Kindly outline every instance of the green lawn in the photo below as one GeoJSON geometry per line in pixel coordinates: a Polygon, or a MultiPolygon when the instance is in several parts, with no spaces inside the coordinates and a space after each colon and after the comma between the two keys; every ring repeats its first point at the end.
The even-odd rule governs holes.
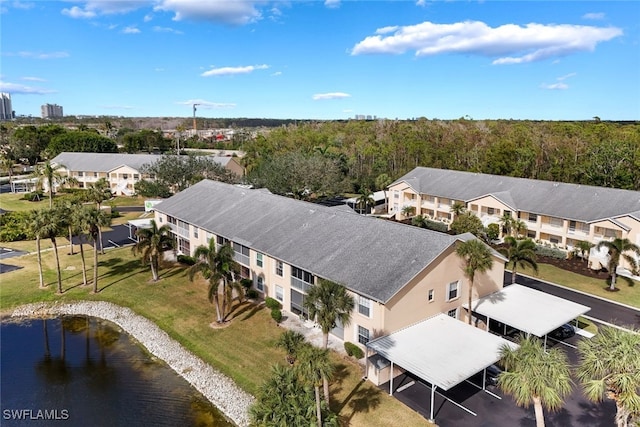
{"type": "Polygon", "coordinates": [[[40,202],[32,202],[25,200],[21,200],[25,193],[4,193],[0,195],[0,208],[9,211],[27,211],[31,210],[36,209],[48,208],[49,204],[48,198],[45,194],[40,202]]]}
{"type": "MultiPolygon", "coordinates": [[[[81,264],[79,255],[66,255],[67,251],[60,250],[64,294],[60,296],[55,295],[55,272],[52,251],[44,253],[46,290],[38,289],[36,256],[31,255],[3,260],[8,264],[23,266],[25,268],[0,275],[0,311],[5,312],[18,305],[41,301],[105,300],[130,308],[153,321],[192,352],[235,380],[240,387],[254,395],[269,373],[269,366],[275,363],[284,363],[284,352],[272,345],[282,331],[270,317],[270,313],[264,308],[248,303],[235,307],[231,324],[225,328],[214,329],[209,326],[214,319],[214,308],[207,300],[205,283],[188,281],[184,268],[174,265],[166,266],[161,272],[161,280],[156,283],[150,282],[151,275],[148,269],[141,266],[139,259],[133,257],[129,247],[109,251],[100,257],[99,295],[92,295],[89,289],[81,286],[81,264]]],[[[354,426],[380,426],[397,425],[400,419],[403,426],[425,426],[430,425],[424,418],[371,384],[362,380],[362,368],[345,356],[334,354],[337,367],[336,377],[332,387],[332,406],[344,421],[354,426]]],[[[88,250],[86,263],[91,264],[91,254],[88,250]]]]}
{"type": "Polygon", "coordinates": [[[526,269],[519,268],[517,273],[521,273],[536,277],[543,280],[555,283],[574,289],[639,308],[640,308],[640,283],[636,281],[629,281],[624,278],[618,277],[616,287],[620,290],[616,292],[611,292],[607,291],[608,284],[605,281],[584,276],[570,272],[548,264],[538,264],[539,271],[537,275],[530,269],[526,269]]]}

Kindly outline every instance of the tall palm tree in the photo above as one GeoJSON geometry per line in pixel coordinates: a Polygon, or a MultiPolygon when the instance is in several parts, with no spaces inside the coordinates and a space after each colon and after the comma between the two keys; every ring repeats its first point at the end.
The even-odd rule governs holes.
{"type": "Polygon", "coordinates": [[[367,207],[371,207],[375,206],[375,201],[371,192],[368,188],[363,188],[360,193],[356,200],[356,205],[359,209],[359,213],[367,212],[367,207]]]}
{"type": "Polygon", "coordinates": [[[300,361],[297,367],[298,371],[303,379],[308,382],[314,387],[316,407],[316,414],[318,426],[322,426],[322,409],[320,393],[320,387],[326,380],[327,384],[335,372],[335,368],[330,359],[328,350],[319,348],[309,344],[302,349],[300,356],[300,361]]]}
{"type": "MultiPolygon", "coordinates": [[[[87,194],[87,199],[95,203],[98,210],[101,210],[101,203],[106,200],[110,199],[112,195],[108,181],[104,178],[100,178],[89,187],[87,194]]],[[[100,228],[98,231],[99,238],[98,240],[100,248],[99,248],[101,253],[104,254],[104,249],[102,243],[102,234],[100,228]]]]}
{"type": "Polygon", "coordinates": [[[415,214],[416,210],[416,209],[414,206],[406,205],[402,207],[401,212],[403,216],[408,217],[409,217],[415,214]]]}
{"type": "Polygon", "coordinates": [[[595,402],[599,401],[606,397],[614,401],[617,409],[615,420],[617,427],[626,427],[632,425],[632,419],[640,419],[640,397],[638,393],[640,389],[640,330],[627,330],[604,326],[598,328],[598,333],[591,339],[579,340],[578,345],[579,363],[577,369],[577,377],[582,384],[587,398],[595,402]]]}
{"type": "Polygon", "coordinates": [[[385,173],[378,175],[375,180],[375,185],[378,190],[382,190],[384,193],[385,198],[385,202],[388,206],[389,201],[387,199],[387,187],[394,181],[385,173]]]}
{"type": "MultiPolygon", "coordinates": [[[[345,327],[350,323],[353,310],[355,305],[354,298],[348,293],[346,288],[342,285],[329,280],[319,279],[319,282],[308,290],[304,305],[308,309],[310,318],[314,319],[319,324],[323,334],[323,348],[328,349],[328,333],[337,326],[338,322],[345,327]]],[[[328,380],[325,379],[323,384],[325,401],[329,404],[329,387],[328,380]]]]}
{"type": "Polygon", "coordinates": [[[40,164],[36,166],[34,173],[35,178],[37,178],[38,186],[43,186],[41,185],[46,184],[48,188],[49,200],[49,208],[53,208],[53,194],[55,186],[60,183],[64,180],[64,176],[58,170],[64,166],[62,165],[57,165],[55,166],[50,163],[50,161],[46,161],[44,164],[40,164]]]}
{"type": "Polygon", "coordinates": [[[521,237],[526,235],[527,233],[528,228],[524,221],[517,219],[512,222],[512,229],[516,238],[521,237]]]}
{"type": "Polygon", "coordinates": [[[582,241],[577,242],[575,246],[575,251],[577,251],[580,255],[580,256],[583,260],[583,261],[587,262],[588,258],[587,254],[593,246],[595,245],[587,241],[582,240],[582,241]]]}
{"type": "Polygon", "coordinates": [[[503,213],[499,220],[503,234],[507,235],[508,237],[511,233],[512,227],[514,220],[510,213],[503,213]]]}
{"type": "Polygon", "coordinates": [[[457,255],[464,261],[464,275],[469,279],[468,302],[469,312],[468,319],[468,323],[472,325],[472,301],[474,282],[476,273],[483,273],[492,268],[493,264],[493,258],[489,247],[477,239],[472,239],[461,243],[457,246],[456,251],[457,255]]]}
{"type": "Polygon", "coordinates": [[[564,398],[572,391],[572,384],[567,357],[561,350],[556,348],[546,351],[542,343],[537,338],[520,336],[519,342],[520,348],[514,349],[505,345],[501,350],[501,356],[506,370],[498,376],[498,386],[505,392],[512,395],[517,405],[525,407],[533,404],[536,418],[536,427],[545,427],[544,414],[544,409],[553,410],[561,408],[564,398]]]}
{"type": "Polygon", "coordinates": [[[34,210],[30,212],[28,228],[31,235],[35,238],[36,242],[37,259],[39,275],[39,288],[45,288],[42,264],[41,247],[41,239],[46,236],[44,233],[45,229],[46,217],[43,211],[39,210],[34,210]]]}
{"type": "Polygon", "coordinates": [[[142,262],[144,266],[149,261],[154,283],[159,280],[159,267],[160,255],[165,251],[174,247],[174,240],[169,224],[164,224],[159,228],[154,220],[150,220],[150,228],[140,228],[137,233],[139,241],[132,248],[133,254],[142,254],[142,262]]]}
{"type": "Polygon", "coordinates": [[[535,244],[531,239],[517,240],[512,236],[508,236],[503,240],[507,247],[500,249],[500,253],[502,254],[508,259],[507,263],[507,267],[512,266],[511,284],[516,284],[517,268],[520,267],[524,268],[528,267],[532,268],[537,274],[538,270],[538,266],[536,261],[535,244]]]}
{"type": "Polygon", "coordinates": [[[60,215],[61,213],[59,209],[55,208],[51,208],[42,211],[44,218],[41,231],[44,238],[49,238],[53,246],[56,265],[57,279],[57,293],[62,295],[62,284],[60,263],[56,237],[62,232],[63,220],[60,215]]]}
{"type": "MultiPolygon", "coordinates": [[[[81,226],[83,233],[89,236],[93,243],[93,277],[92,281],[93,285],[93,293],[98,293],[98,249],[100,237],[100,228],[109,226],[111,219],[109,214],[93,207],[87,207],[81,215],[81,226]]],[[[83,250],[81,244],[81,252],[83,250]]]]}
{"type": "Polygon", "coordinates": [[[230,242],[227,243],[216,250],[216,240],[211,238],[208,245],[201,245],[195,250],[194,257],[197,263],[190,267],[189,272],[190,281],[194,278],[196,273],[200,272],[209,283],[208,293],[209,301],[215,304],[217,315],[216,321],[220,323],[224,322],[228,313],[226,308],[231,306],[230,296],[238,283],[235,278],[239,276],[240,266],[234,259],[234,252],[230,242]],[[220,285],[222,285],[222,304],[220,304],[220,285]]]}
{"type": "Polygon", "coordinates": [[[607,248],[609,257],[608,268],[611,278],[609,290],[614,292],[616,283],[616,271],[622,258],[630,265],[632,270],[635,272],[640,268],[639,264],[633,256],[625,252],[633,252],[640,256],[640,247],[626,238],[622,239],[617,237],[611,241],[601,241],[596,246],[597,249],[607,248]]]}
{"type": "Polygon", "coordinates": [[[74,215],[81,210],[80,200],[73,200],[71,201],[66,201],[63,203],[57,205],[64,223],[63,225],[67,228],[68,232],[68,236],[70,247],[70,255],[74,255],[73,235],[74,236],[80,233],[80,225],[77,221],[77,215],[74,215]]]}

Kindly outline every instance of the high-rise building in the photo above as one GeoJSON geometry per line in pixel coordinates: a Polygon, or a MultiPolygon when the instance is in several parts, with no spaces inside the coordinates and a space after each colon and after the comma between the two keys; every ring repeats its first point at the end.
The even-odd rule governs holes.
{"type": "Polygon", "coordinates": [[[14,113],[12,108],[11,95],[8,93],[2,92],[0,95],[0,120],[12,120],[14,117],[14,113]]]}
{"type": "Polygon", "coordinates": [[[41,106],[41,118],[56,118],[63,117],[63,107],[56,104],[45,104],[41,106]]]}

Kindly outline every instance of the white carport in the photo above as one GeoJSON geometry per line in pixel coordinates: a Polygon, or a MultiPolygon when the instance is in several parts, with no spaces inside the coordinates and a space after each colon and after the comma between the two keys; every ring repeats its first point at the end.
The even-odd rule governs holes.
{"type": "MultiPolygon", "coordinates": [[[[395,365],[417,376],[431,385],[431,419],[434,420],[434,395],[437,388],[446,391],[471,377],[479,372],[484,371],[482,389],[488,393],[485,388],[486,368],[500,360],[500,350],[505,345],[516,349],[517,345],[505,339],[464,323],[445,314],[439,314],[386,336],[375,339],[366,344],[367,348],[365,364],[368,368],[368,350],[371,349],[391,363],[390,394],[393,394],[393,374],[395,365]]],[[[446,399],[470,413],[476,415],[467,408],[445,396],[446,399]]]]}
{"type": "MultiPolygon", "coordinates": [[[[486,324],[488,330],[490,319],[513,327],[529,335],[532,334],[540,338],[545,337],[545,347],[547,334],[564,324],[568,323],[589,311],[591,308],[568,300],[517,284],[513,284],[503,288],[503,289],[472,302],[472,311],[487,318],[486,324]]],[[[462,306],[468,309],[468,303],[462,306]]]]}
{"type": "Polygon", "coordinates": [[[136,234],[136,231],[141,228],[151,228],[151,222],[152,218],[144,218],[140,219],[129,220],[127,224],[126,224],[129,229],[129,239],[130,239],[136,242],[139,240],[136,234]]]}

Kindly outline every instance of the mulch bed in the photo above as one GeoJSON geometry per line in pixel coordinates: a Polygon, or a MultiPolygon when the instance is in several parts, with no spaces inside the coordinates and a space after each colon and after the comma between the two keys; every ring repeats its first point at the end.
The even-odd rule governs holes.
{"type": "Polygon", "coordinates": [[[596,270],[589,268],[588,263],[579,258],[565,259],[560,259],[549,257],[541,256],[537,255],[537,264],[543,263],[552,265],[561,269],[570,271],[587,277],[604,280],[605,281],[608,279],[609,275],[608,271],[604,269],[596,270]]]}

